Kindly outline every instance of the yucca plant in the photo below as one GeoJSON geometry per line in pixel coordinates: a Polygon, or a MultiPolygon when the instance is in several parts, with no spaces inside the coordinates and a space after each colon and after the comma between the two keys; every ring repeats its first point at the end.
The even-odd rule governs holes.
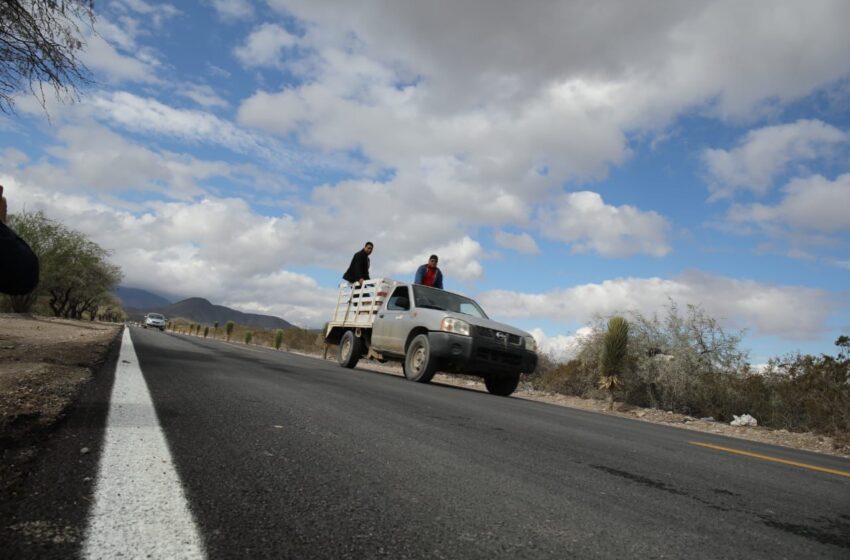
{"type": "Polygon", "coordinates": [[[209,331],[209,327],[207,326],[205,326],[204,329],[203,337],[206,338],[207,338],[209,331]]]}
{"type": "Polygon", "coordinates": [[[602,354],[600,363],[601,367],[601,375],[598,386],[608,392],[608,398],[609,410],[613,410],[614,396],[614,391],[622,385],[621,375],[627,353],[629,324],[623,317],[615,316],[608,321],[608,329],[603,342],[602,354]]]}
{"type": "Polygon", "coordinates": [[[284,334],[282,329],[277,329],[275,333],[274,344],[274,346],[276,350],[280,350],[280,348],[282,344],[283,338],[283,334],[284,334]]]}
{"type": "Polygon", "coordinates": [[[214,325],[214,338],[217,337],[217,330],[219,326],[219,322],[215,320],[214,325]]]}
{"type": "Polygon", "coordinates": [[[250,344],[252,340],[253,334],[252,336],[252,332],[249,331],[245,333],[245,344],[250,344]]]}
{"type": "Polygon", "coordinates": [[[234,321],[228,321],[226,324],[225,328],[226,334],[226,341],[230,341],[231,336],[235,325],[234,321]]]}

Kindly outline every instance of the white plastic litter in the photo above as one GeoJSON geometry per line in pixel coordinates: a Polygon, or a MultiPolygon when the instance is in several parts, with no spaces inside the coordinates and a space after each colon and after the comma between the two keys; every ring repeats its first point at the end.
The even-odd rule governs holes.
{"type": "Polygon", "coordinates": [[[740,416],[733,415],[734,420],[729,423],[733,426],[757,426],[758,424],[755,418],[748,414],[744,414],[740,416]]]}

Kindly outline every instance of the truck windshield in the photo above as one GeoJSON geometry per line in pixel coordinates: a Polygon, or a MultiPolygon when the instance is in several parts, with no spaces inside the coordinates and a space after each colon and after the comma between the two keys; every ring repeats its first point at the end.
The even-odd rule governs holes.
{"type": "Polygon", "coordinates": [[[442,290],[414,284],[413,289],[414,299],[416,307],[450,311],[482,318],[488,318],[486,314],[480,306],[472,299],[456,294],[442,290]]]}

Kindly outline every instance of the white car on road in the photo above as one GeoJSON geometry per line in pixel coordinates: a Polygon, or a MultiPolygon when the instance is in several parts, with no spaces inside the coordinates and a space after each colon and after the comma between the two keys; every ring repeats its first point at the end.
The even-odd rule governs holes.
{"type": "Polygon", "coordinates": [[[149,327],[153,328],[157,328],[162,331],[164,331],[166,326],[166,319],[163,315],[156,313],[150,313],[145,316],[143,325],[145,329],[149,327]]]}

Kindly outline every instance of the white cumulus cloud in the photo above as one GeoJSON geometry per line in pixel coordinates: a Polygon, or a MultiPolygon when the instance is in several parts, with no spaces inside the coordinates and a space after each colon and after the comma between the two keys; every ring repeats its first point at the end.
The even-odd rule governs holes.
{"type": "Polygon", "coordinates": [[[522,253],[531,254],[536,254],[540,252],[536,242],[532,236],[525,232],[516,234],[500,230],[495,233],[494,238],[495,242],[499,245],[522,253]]]}
{"type": "Polygon", "coordinates": [[[773,185],[775,178],[791,164],[820,157],[837,144],[847,142],[850,136],[841,130],[817,120],[800,120],[794,123],[761,128],[747,133],[733,150],[707,149],[702,155],[702,159],[708,170],[711,190],[715,196],[727,196],[739,189],[752,191],[762,195],[773,185]]]}
{"type": "Polygon", "coordinates": [[[846,297],[825,290],[798,286],[778,285],[695,272],[691,272],[674,279],[650,278],[623,278],[542,293],[526,293],[498,290],[484,292],[478,299],[492,315],[514,318],[543,318],[569,323],[589,323],[596,317],[633,311],[648,315],[663,315],[671,300],[681,306],[698,305],[715,318],[733,327],[752,329],[757,335],[773,335],[799,340],[816,338],[827,329],[827,321],[836,310],[846,308],[846,297]]]}
{"type": "Polygon", "coordinates": [[[574,252],[596,252],[604,256],[615,257],[642,253],[658,257],[666,255],[671,249],[667,240],[669,224],[662,216],[652,211],[643,211],[627,205],[617,207],[605,204],[599,193],[584,191],[562,195],[553,205],[540,209],[540,230],[544,236],[571,244],[574,252]]]}
{"type": "Polygon", "coordinates": [[[297,38],[280,26],[272,23],[264,23],[251,32],[244,44],[237,47],[234,52],[238,60],[247,67],[280,66],[283,50],[296,44],[297,38]]]}
{"type": "Polygon", "coordinates": [[[227,20],[237,20],[250,19],[254,13],[253,6],[249,0],[211,0],[211,4],[221,18],[227,20]]]}
{"type": "Polygon", "coordinates": [[[547,336],[542,329],[532,329],[530,332],[535,339],[538,345],[538,351],[548,355],[551,359],[562,362],[571,359],[577,354],[583,339],[592,334],[593,330],[589,327],[582,327],[573,334],[567,335],[561,335],[547,336]]]}
{"type": "Polygon", "coordinates": [[[729,210],[728,217],[732,222],[763,226],[778,226],[785,231],[806,231],[827,234],[850,233],[850,174],[843,174],[833,181],[819,175],[803,178],[796,178],[783,187],[781,200],[775,205],[758,204],[746,205],[735,205],[729,210]]]}

